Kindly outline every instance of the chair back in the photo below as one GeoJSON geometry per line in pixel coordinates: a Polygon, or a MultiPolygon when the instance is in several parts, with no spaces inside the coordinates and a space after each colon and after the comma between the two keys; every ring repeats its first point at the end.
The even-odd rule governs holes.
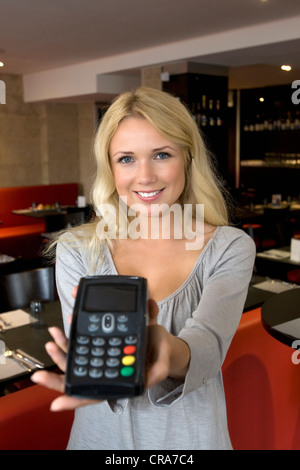
{"type": "Polygon", "coordinates": [[[68,227],[68,228],[82,224],[85,222],[85,215],[84,211],[77,210],[79,211],[68,213],[64,213],[52,215],[49,215],[45,217],[46,228],[46,232],[49,233],[58,231],[68,227]]]}
{"type": "Polygon", "coordinates": [[[0,311],[4,312],[5,311],[28,307],[32,299],[39,299],[42,301],[52,301],[56,300],[55,276],[54,271],[54,265],[46,267],[25,271],[4,275],[0,277],[0,311]]]}
{"type": "Polygon", "coordinates": [[[275,241],[275,246],[282,246],[289,245],[292,235],[292,228],[290,218],[290,212],[289,208],[278,208],[274,209],[270,208],[264,208],[263,227],[263,238],[271,238],[275,241]]]}

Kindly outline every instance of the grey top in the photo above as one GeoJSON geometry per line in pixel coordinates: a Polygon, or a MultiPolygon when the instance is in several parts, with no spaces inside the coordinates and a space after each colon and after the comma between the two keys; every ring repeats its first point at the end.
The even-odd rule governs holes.
{"type": "MultiPolygon", "coordinates": [[[[80,449],[131,450],[138,449],[161,450],[232,449],[227,426],[226,410],[221,367],[233,336],[239,324],[252,272],[255,255],[255,246],[251,238],[242,231],[232,227],[218,227],[202,251],[192,271],[186,280],[175,292],[159,302],[159,323],[165,326],[167,330],[187,342],[191,351],[190,366],[184,382],[169,378],[154,386],[143,395],[129,400],[106,401],[101,403],[77,409],[68,447],[70,449],[80,449]]],[[[72,247],[61,240],[57,247],[57,285],[62,306],[66,333],[69,328],[67,320],[72,311],[74,301],[71,295],[72,288],[79,283],[79,278],[92,274],[113,275],[117,273],[107,244],[103,249],[104,260],[100,261],[92,273],[84,249],[75,237],[72,247]]]]}

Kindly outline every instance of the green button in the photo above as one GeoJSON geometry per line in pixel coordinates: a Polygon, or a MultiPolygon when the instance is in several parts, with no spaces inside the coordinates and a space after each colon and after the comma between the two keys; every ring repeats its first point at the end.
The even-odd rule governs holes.
{"type": "Polygon", "coordinates": [[[122,376],[127,377],[129,377],[133,375],[134,373],[134,368],[132,367],[123,367],[120,372],[122,376]]]}

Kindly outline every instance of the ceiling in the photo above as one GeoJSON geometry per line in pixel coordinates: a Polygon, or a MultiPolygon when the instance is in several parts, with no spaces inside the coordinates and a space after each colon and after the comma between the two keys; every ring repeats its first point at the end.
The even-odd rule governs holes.
{"type": "MultiPolygon", "coordinates": [[[[29,74],[139,50],[207,36],[254,25],[260,25],[300,17],[300,0],[132,0],[0,0],[0,58],[5,64],[0,73],[21,74],[29,74]]],[[[200,61],[204,63],[232,66],[248,65],[256,63],[274,65],[280,65],[287,61],[300,69],[300,23],[299,25],[299,38],[293,38],[279,42],[275,33],[273,43],[239,48],[237,43],[233,49],[224,51],[221,43],[220,52],[192,57],[193,61],[200,61]]]]}

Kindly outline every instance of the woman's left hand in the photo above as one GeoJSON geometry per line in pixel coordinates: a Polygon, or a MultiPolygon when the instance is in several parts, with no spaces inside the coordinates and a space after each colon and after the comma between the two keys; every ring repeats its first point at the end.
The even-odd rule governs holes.
{"type": "Polygon", "coordinates": [[[165,379],[168,376],[184,380],[188,368],[190,357],[190,350],[188,346],[184,341],[168,332],[163,326],[157,324],[158,306],[154,300],[149,300],[148,308],[149,314],[149,322],[147,340],[147,363],[146,384],[146,388],[149,388],[165,379]]]}

